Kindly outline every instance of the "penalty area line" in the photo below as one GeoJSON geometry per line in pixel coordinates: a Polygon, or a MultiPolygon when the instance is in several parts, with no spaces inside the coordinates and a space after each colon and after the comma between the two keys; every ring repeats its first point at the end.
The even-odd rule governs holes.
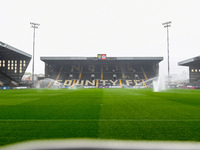
{"type": "Polygon", "coordinates": [[[0,119],[0,122],[200,122],[200,119],[0,119]]]}

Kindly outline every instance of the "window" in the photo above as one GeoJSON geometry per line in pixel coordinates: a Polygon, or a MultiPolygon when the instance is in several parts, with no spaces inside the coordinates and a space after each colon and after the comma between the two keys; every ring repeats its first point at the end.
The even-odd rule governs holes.
{"type": "Polygon", "coordinates": [[[1,59],[0,61],[0,68],[1,66],[1,59]]]}
{"type": "Polygon", "coordinates": [[[3,67],[5,67],[5,60],[3,60],[3,67]]]}
{"type": "Polygon", "coordinates": [[[197,72],[197,69],[195,69],[195,72],[197,72]]]}
{"type": "MultiPolygon", "coordinates": [[[[20,73],[22,73],[22,66],[20,66],[20,73]]],[[[20,63],[20,65],[21,65],[21,64],[20,63]]]]}
{"type": "Polygon", "coordinates": [[[10,70],[10,60],[8,60],[8,70],[10,70]]]}
{"type": "Polygon", "coordinates": [[[26,65],[26,61],[24,59],[23,64],[24,68],[26,65]]]}
{"type": "MultiPolygon", "coordinates": [[[[15,70],[14,70],[15,73],[17,73],[17,67],[15,66],[15,70]]],[[[16,65],[16,64],[15,64],[16,65]]]]}
{"type": "Polygon", "coordinates": [[[194,72],[194,69],[191,69],[191,72],[194,72]]]}

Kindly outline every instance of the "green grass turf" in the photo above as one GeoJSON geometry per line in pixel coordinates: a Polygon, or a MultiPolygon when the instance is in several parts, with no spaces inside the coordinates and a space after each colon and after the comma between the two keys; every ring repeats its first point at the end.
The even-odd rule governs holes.
{"type": "Polygon", "coordinates": [[[56,90],[50,89],[23,89],[19,90],[0,90],[0,145],[2,145],[29,140],[40,139],[52,139],[75,138],[115,139],[126,140],[160,140],[193,141],[200,141],[200,91],[187,89],[183,90],[179,89],[168,90],[163,92],[153,92],[152,89],[76,89],[60,89],[56,90]]]}

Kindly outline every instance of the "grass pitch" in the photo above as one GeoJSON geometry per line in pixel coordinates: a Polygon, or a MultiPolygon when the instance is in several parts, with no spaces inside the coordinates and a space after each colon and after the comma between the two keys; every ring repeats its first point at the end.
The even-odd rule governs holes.
{"type": "Polygon", "coordinates": [[[126,140],[159,140],[194,141],[200,141],[200,90],[182,90],[178,89],[168,90],[164,92],[153,92],[152,89],[79,89],[75,90],[71,89],[60,89],[56,90],[48,89],[23,89],[19,90],[0,90],[0,145],[2,145],[29,140],[40,139],[52,139],[75,138],[115,139],[126,140]]]}

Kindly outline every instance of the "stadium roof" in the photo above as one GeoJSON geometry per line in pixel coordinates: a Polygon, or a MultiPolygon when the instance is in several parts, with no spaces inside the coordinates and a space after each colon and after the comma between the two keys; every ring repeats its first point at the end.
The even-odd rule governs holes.
{"type": "MultiPolygon", "coordinates": [[[[163,60],[163,57],[107,57],[106,60],[102,60],[102,61],[117,60],[130,60],[135,61],[133,60],[138,61],[157,61],[159,62],[163,60]]],[[[41,57],[40,59],[43,61],[66,61],[81,60],[98,60],[99,62],[98,57],[41,57]]]]}
{"type": "Polygon", "coordinates": [[[14,55],[18,54],[24,56],[31,58],[33,57],[31,55],[20,50],[11,46],[0,41],[0,55],[1,53],[0,58],[5,56],[3,55],[7,55],[6,56],[11,58],[15,56],[14,55]]]}
{"type": "Polygon", "coordinates": [[[193,58],[192,58],[179,62],[178,63],[179,66],[187,66],[196,65],[200,63],[200,56],[198,56],[193,58]]]}
{"type": "Polygon", "coordinates": [[[27,68],[32,56],[31,55],[20,50],[11,46],[0,41],[0,76],[0,80],[4,86],[17,86],[21,79],[24,73],[27,68]]]}

